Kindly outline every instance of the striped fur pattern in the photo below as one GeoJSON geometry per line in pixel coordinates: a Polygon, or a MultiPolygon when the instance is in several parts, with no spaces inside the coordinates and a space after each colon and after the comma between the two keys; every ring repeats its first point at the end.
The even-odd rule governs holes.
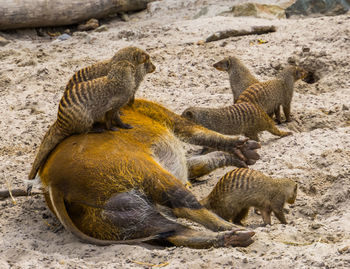
{"type": "Polygon", "coordinates": [[[100,121],[105,118],[108,130],[112,127],[112,121],[115,121],[116,125],[125,128],[131,128],[130,125],[124,124],[119,117],[119,115],[113,112],[125,105],[134,94],[135,86],[135,69],[134,65],[127,61],[120,61],[113,65],[107,76],[73,85],[74,86],[65,91],[63,96],[60,100],[56,122],[50,127],[43,139],[29,175],[29,179],[33,179],[39,168],[46,159],[48,155],[56,146],[60,142],[69,135],[89,132],[94,122],[100,121]]]}
{"type": "Polygon", "coordinates": [[[213,67],[220,71],[228,72],[231,89],[233,94],[234,102],[235,103],[240,95],[245,89],[251,85],[260,82],[249,70],[237,57],[231,56],[230,57],[226,57],[222,60],[214,64],[213,67]]]}
{"type": "Polygon", "coordinates": [[[287,123],[290,121],[290,114],[291,104],[293,93],[294,84],[298,79],[302,78],[306,75],[306,71],[299,67],[293,66],[289,66],[283,70],[281,74],[275,79],[263,82],[253,84],[242,92],[237,101],[237,103],[248,102],[258,104],[269,116],[273,116],[275,114],[277,122],[281,124],[280,106],[282,106],[287,123]]]}
{"type": "MultiPolygon", "coordinates": [[[[72,87],[73,85],[90,80],[101,77],[106,76],[110,70],[113,64],[117,62],[122,60],[126,60],[130,62],[136,66],[141,69],[142,66],[138,65],[146,62],[150,62],[150,58],[148,54],[142,50],[136,47],[130,46],[119,50],[111,59],[105,60],[79,70],[73,75],[69,81],[66,86],[66,90],[72,87]]],[[[136,83],[138,88],[141,81],[136,83]]]]}
{"type": "Polygon", "coordinates": [[[281,131],[276,128],[275,124],[261,108],[253,104],[245,102],[225,107],[219,108],[189,107],[182,114],[182,116],[194,122],[214,131],[228,135],[235,135],[242,134],[251,139],[258,141],[258,133],[266,130],[275,135],[283,137],[292,133],[281,131]]]}
{"type": "Polygon", "coordinates": [[[250,207],[254,207],[260,210],[263,218],[264,224],[271,224],[271,212],[273,212],[280,222],[286,224],[286,220],[283,211],[284,204],[287,202],[291,204],[295,202],[297,191],[297,185],[293,180],[285,178],[275,179],[267,176],[260,172],[246,168],[237,168],[224,175],[218,182],[210,194],[206,198],[201,201],[202,205],[211,210],[226,220],[231,221],[237,224],[241,224],[241,221],[247,216],[250,207]]]}

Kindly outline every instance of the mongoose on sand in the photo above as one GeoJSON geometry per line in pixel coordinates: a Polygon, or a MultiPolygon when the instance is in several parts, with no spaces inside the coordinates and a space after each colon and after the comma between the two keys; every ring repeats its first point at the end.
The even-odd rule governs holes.
{"type": "Polygon", "coordinates": [[[201,174],[228,165],[244,166],[248,163],[254,163],[259,157],[254,150],[260,146],[255,142],[242,140],[216,133],[185,119],[160,105],[149,101],[136,99],[133,106],[123,106],[122,111],[126,121],[131,123],[134,127],[126,132],[114,132],[90,133],[71,136],[60,143],[50,155],[39,171],[39,176],[44,187],[46,202],[67,230],[83,241],[93,244],[104,244],[119,243],[114,240],[136,240],[159,239],[175,245],[197,248],[232,246],[246,246],[252,243],[253,231],[237,230],[237,226],[224,220],[202,206],[193,194],[184,186],[188,178],[187,168],[194,177],[197,171],[201,174]],[[201,162],[197,157],[194,169],[187,163],[182,141],[202,146],[207,146],[227,152],[226,156],[212,155],[201,162]],[[166,217],[156,205],[161,205],[172,210],[175,216],[188,219],[201,224],[212,231],[197,231],[166,217]],[[198,166],[204,168],[197,170],[198,166]]]}
{"type": "Polygon", "coordinates": [[[234,103],[236,102],[239,96],[245,89],[251,85],[260,82],[249,70],[237,57],[231,56],[232,57],[227,57],[220,61],[214,64],[213,67],[220,71],[226,71],[229,76],[230,85],[233,93],[234,103]]]}
{"type": "Polygon", "coordinates": [[[266,130],[275,135],[283,137],[291,134],[291,132],[284,132],[277,129],[273,120],[257,105],[245,102],[225,107],[219,108],[189,107],[182,114],[182,116],[209,129],[227,135],[235,135],[242,134],[253,140],[259,141],[258,133],[266,130]]]}
{"type": "Polygon", "coordinates": [[[55,147],[59,143],[65,138],[73,134],[85,133],[89,131],[94,123],[105,118],[107,129],[111,129],[113,120],[120,128],[131,128],[131,126],[123,123],[120,118],[118,112],[121,107],[125,105],[134,94],[135,86],[135,67],[129,61],[119,61],[113,65],[107,76],[91,80],[74,85],[65,91],[63,96],[60,101],[58,110],[57,119],[53,125],[48,130],[43,139],[29,175],[29,179],[33,179],[39,168],[47,158],[47,156],[55,147]]]}
{"type": "Polygon", "coordinates": [[[237,103],[246,102],[254,103],[260,105],[263,110],[270,116],[274,116],[272,115],[275,114],[277,122],[281,124],[280,111],[280,105],[282,105],[285,117],[287,122],[291,121],[290,120],[290,114],[291,104],[293,93],[294,84],[298,79],[302,78],[306,75],[306,71],[300,67],[292,66],[288,66],[274,79],[268,81],[262,82],[257,83],[250,86],[242,92],[237,101],[237,103]]]}
{"type": "Polygon", "coordinates": [[[224,219],[240,225],[242,220],[247,216],[250,207],[254,207],[260,210],[263,218],[264,224],[271,224],[271,213],[272,211],[281,223],[287,224],[283,211],[285,201],[292,205],[295,201],[297,193],[297,185],[293,180],[285,178],[275,179],[267,176],[260,172],[245,168],[238,168],[222,176],[210,194],[204,199],[201,202],[206,208],[213,211],[224,219]]]}

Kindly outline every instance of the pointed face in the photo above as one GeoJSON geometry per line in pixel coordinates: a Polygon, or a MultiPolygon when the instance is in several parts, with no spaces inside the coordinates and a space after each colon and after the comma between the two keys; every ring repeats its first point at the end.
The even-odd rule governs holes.
{"type": "Polygon", "coordinates": [[[294,204],[295,200],[296,200],[297,192],[297,184],[295,183],[293,190],[293,191],[287,201],[289,204],[294,204]]]}
{"type": "Polygon", "coordinates": [[[230,60],[228,57],[214,64],[213,67],[220,71],[228,71],[230,67],[230,60]]]}
{"type": "Polygon", "coordinates": [[[294,78],[296,80],[300,79],[304,79],[307,76],[308,72],[304,69],[300,67],[295,67],[294,78]]]}
{"type": "Polygon", "coordinates": [[[151,73],[155,71],[156,68],[154,64],[149,60],[148,60],[144,63],[144,67],[145,67],[147,73],[151,73]]]}

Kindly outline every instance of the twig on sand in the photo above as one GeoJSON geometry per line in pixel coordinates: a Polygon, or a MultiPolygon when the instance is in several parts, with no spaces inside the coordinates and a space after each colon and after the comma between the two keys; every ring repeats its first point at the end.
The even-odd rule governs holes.
{"type": "MultiPolygon", "coordinates": [[[[12,200],[15,205],[16,203],[16,202],[14,198],[15,197],[23,196],[27,196],[28,194],[26,190],[20,189],[15,189],[11,190],[9,187],[7,190],[0,190],[0,199],[3,199],[11,197],[12,200]]],[[[42,192],[36,192],[32,191],[31,194],[31,195],[36,194],[42,194],[42,192]]]]}
{"type": "Polygon", "coordinates": [[[143,262],[138,261],[134,260],[132,260],[132,262],[137,264],[151,267],[163,267],[169,265],[169,262],[159,263],[161,264],[154,264],[143,262]]]}

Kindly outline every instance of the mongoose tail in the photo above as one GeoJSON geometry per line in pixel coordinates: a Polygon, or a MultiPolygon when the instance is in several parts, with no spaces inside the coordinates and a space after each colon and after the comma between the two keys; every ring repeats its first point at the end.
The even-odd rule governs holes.
{"type": "Polygon", "coordinates": [[[39,148],[39,150],[37,154],[28,177],[30,179],[34,179],[39,169],[43,164],[46,160],[50,152],[67,136],[66,132],[65,132],[61,129],[56,121],[49,129],[45,135],[39,148]]]}

